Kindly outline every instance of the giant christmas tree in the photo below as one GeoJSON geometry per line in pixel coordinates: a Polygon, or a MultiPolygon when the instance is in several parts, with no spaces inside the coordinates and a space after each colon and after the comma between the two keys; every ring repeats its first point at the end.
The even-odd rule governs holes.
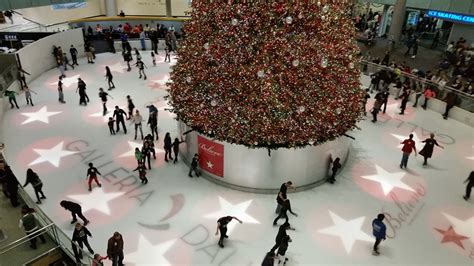
{"type": "Polygon", "coordinates": [[[191,20],[184,24],[186,37],[177,51],[178,61],[171,74],[169,87],[170,103],[179,120],[201,133],[218,140],[253,147],[279,148],[284,147],[301,147],[307,145],[317,145],[341,136],[355,126],[361,115],[361,99],[363,94],[360,88],[357,60],[358,49],[353,38],[355,31],[349,16],[349,2],[341,0],[312,1],[308,0],[278,1],[205,1],[195,0],[192,4],[191,20]]]}

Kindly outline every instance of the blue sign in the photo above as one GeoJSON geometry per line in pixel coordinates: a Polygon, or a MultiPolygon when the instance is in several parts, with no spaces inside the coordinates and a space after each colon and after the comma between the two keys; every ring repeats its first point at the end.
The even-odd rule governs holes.
{"type": "Polygon", "coordinates": [[[79,1],[77,2],[69,3],[59,4],[55,4],[51,5],[51,9],[54,10],[74,9],[78,8],[82,8],[86,6],[87,4],[88,3],[83,1],[79,1]]]}
{"type": "Polygon", "coordinates": [[[445,20],[448,20],[456,22],[471,24],[474,24],[474,16],[469,15],[452,13],[440,11],[430,10],[427,14],[428,16],[437,18],[445,20]]]}

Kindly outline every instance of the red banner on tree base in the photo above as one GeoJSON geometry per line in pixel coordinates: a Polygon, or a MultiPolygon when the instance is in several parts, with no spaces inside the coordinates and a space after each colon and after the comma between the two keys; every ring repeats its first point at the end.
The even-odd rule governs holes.
{"type": "Polygon", "coordinates": [[[200,168],[219,177],[223,177],[224,169],[224,145],[215,142],[211,140],[205,138],[201,136],[198,136],[198,144],[199,162],[200,168]]]}

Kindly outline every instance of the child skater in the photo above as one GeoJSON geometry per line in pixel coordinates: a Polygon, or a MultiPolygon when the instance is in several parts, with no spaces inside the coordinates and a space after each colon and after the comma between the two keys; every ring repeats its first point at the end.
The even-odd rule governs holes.
{"type": "Polygon", "coordinates": [[[154,66],[156,66],[156,60],[154,52],[152,50],[151,54],[153,65],[154,66]]]}
{"type": "Polygon", "coordinates": [[[114,125],[115,121],[113,118],[114,117],[109,117],[108,124],[109,130],[111,135],[115,135],[116,134],[114,129],[114,125]]]}
{"type": "Polygon", "coordinates": [[[107,109],[106,105],[108,98],[106,97],[110,97],[112,98],[109,94],[104,91],[103,88],[99,88],[99,97],[101,98],[103,105],[103,115],[104,117],[107,113],[107,109]]]}
{"type": "Polygon", "coordinates": [[[164,62],[167,62],[167,58],[169,63],[170,61],[170,49],[167,45],[165,48],[165,57],[164,62]]]}
{"type": "Polygon", "coordinates": [[[138,67],[139,71],[139,77],[141,80],[142,76],[143,73],[144,79],[145,81],[147,78],[146,74],[145,73],[144,69],[147,68],[146,66],[141,59],[138,59],[137,57],[137,61],[135,65],[138,67]]]}
{"type": "Polygon", "coordinates": [[[103,257],[99,254],[95,254],[93,258],[92,265],[93,266],[102,266],[104,265],[103,260],[107,259],[109,257],[103,257]]]}
{"type": "Polygon", "coordinates": [[[137,148],[139,147],[135,148],[135,157],[137,161],[138,166],[142,163],[143,159],[143,155],[139,148],[137,148]]]}
{"type": "Polygon", "coordinates": [[[32,105],[30,106],[34,106],[32,100],[31,96],[31,92],[32,92],[37,95],[37,93],[27,87],[24,87],[25,96],[27,105],[30,104],[32,105]]]}
{"type": "Polygon", "coordinates": [[[105,76],[108,82],[109,89],[107,90],[111,90],[115,88],[115,86],[113,82],[113,76],[111,72],[109,67],[107,66],[105,67],[106,71],[106,75],[105,76]]]}
{"type": "Polygon", "coordinates": [[[147,184],[148,182],[148,180],[146,176],[146,168],[143,163],[139,163],[138,167],[132,171],[137,171],[138,169],[139,175],[140,180],[141,178],[141,183],[143,184],[147,184]]]}

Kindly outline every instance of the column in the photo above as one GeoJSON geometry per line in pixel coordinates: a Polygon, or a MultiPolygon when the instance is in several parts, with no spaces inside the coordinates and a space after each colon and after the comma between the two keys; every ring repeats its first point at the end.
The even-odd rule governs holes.
{"type": "Polygon", "coordinates": [[[388,5],[384,5],[383,11],[381,15],[382,16],[381,21],[379,26],[379,30],[378,35],[379,37],[383,36],[386,32],[387,24],[388,24],[389,16],[390,15],[389,10],[390,6],[388,5]]]}
{"type": "Polygon", "coordinates": [[[397,0],[395,4],[391,23],[389,33],[389,37],[393,38],[393,39],[397,44],[399,42],[405,18],[406,8],[406,0],[397,0]]]}
{"type": "Polygon", "coordinates": [[[167,17],[171,17],[172,15],[172,9],[171,4],[172,6],[172,1],[170,0],[166,0],[166,15],[167,17]]]}
{"type": "Polygon", "coordinates": [[[117,16],[119,12],[118,13],[117,7],[116,0],[105,0],[105,12],[106,16],[110,17],[115,16],[117,16]]]}

